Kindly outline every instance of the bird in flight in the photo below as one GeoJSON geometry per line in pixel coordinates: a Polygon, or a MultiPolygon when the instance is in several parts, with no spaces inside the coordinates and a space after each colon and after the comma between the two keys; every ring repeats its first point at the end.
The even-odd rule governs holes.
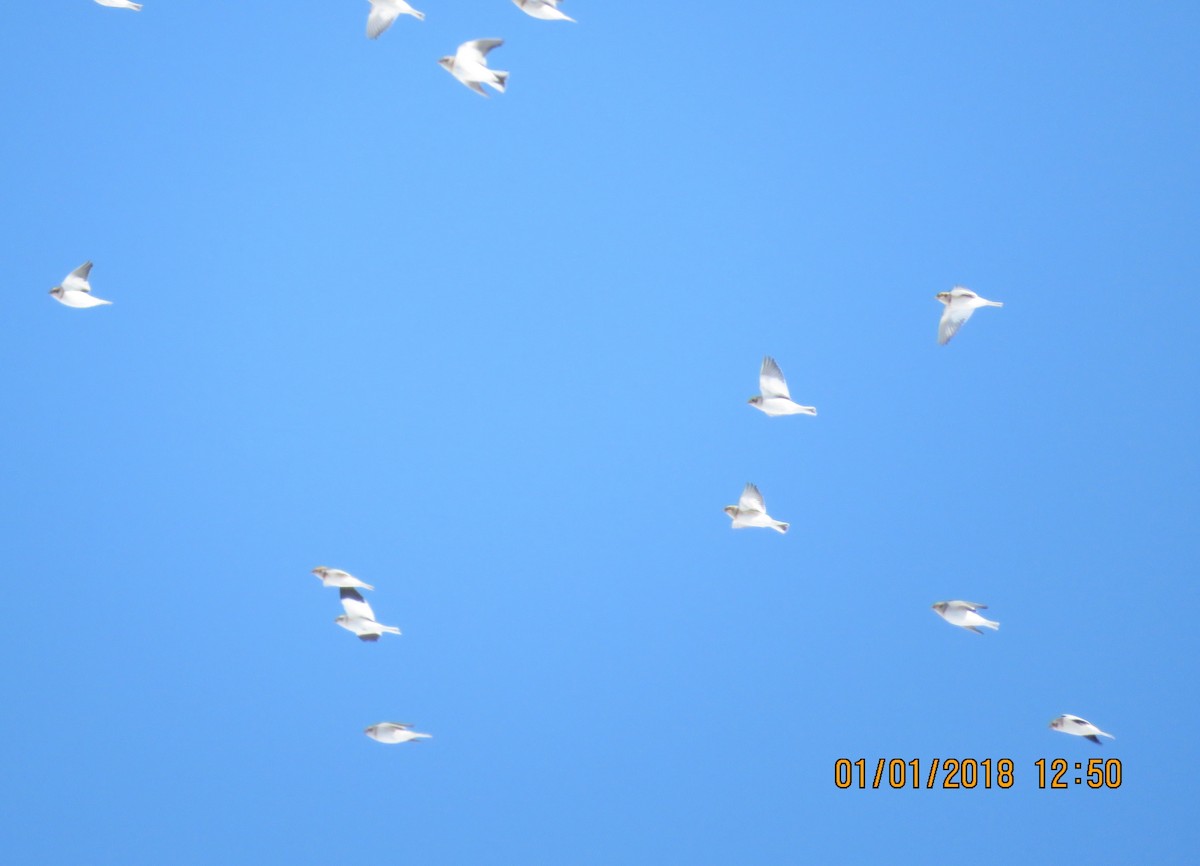
{"type": "Polygon", "coordinates": [[[481,84],[486,84],[499,92],[504,94],[509,73],[490,69],[487,65],[486,57],[489,52],[503,44],[503,39],[480,39],[461,44],[454,55],[441,57],[437,62],[463,84],[484,97],[488,96],[481,84]]]}
{"type": "Polygon", "coordinates": [[[1104,732],[1086,720],[1070,714],[1063,714],[1050,722],[1049,727],[1064,733],[1083,737],[1099,745],[1102,743],[1098,737],[1102,736],[1115,739],[1114,735],[1104,732]]]}
{"type": "Polygon", "coordinates": [[[999,630],[999,622],[988,620],[980,615],[976,611],[987,608],[987,605],[966,601],[955,600],[936,602],[931,608],[949,623],[982,635],[978,627],[981,626],[995,630],[999,630]]]}
{"type": "Polygon", "coordinates": [[[766,513],[764,499],[756,486],[752,483],[747,483],[737,505],[726,506],[723,511],[732,518],[732,528],[737,529],[749,527],[764,527],[771,528],[784,535],[790,527],[788,523],[775,520],[766,513]]]}
{"type": "Polygon", "coordinates": [[[368,727],[363,731],[366,735],[382,743],[389,744],[394,744],[431,738],[430,734],[416,732],[412,730],[413,725],[404,723],[382,722],[368,727]]]}
{"type": "Polygon", "coordinates": [[[313,569],[311,573],[318,577],[325,587],[338,587],[361,588],[372,590],[376,589],[343,570],[321,566],[313,569]]]}
{"type": "Polygon", "coordinates": [[[576,20],[571,18],[557,8],[560,0],[514,0],[515,4],[528,15],[535,18],[545,20],[562,20],[574,22],[576,20]]]}
{"type": "Polygon", "coordinates": [[[398,627],[382,625],[376,621],[372,608],[357,589],[350,587],[343,587],[338,590],[345,613],[335,619],[336,624],[358,636],[361,641],[376,642],[383,633],[402,634],[398,627]]]}
{"type": "Polygon", "coordinates": [[[368,17],[366,34],[368,38],[375,39],[388,29],[397,18],[404,13],[422,21],[425,19],[425,14],[415,9],[404,0],[370,0],[371,10],[368,17]]]}
{"type": "Polygon", "coordinates": [[[791,399],[788,387],[782,371],[774,359],[768,356],[764,358],[760,372],[760,394],[749,399],[749,403],[769,416],[781,416],[798,414],[817,415],[815,407],[800,405],[791,399]]]}
{"type": "Polygon", "coordinates": [[[974,292],[962,286],[956,286],[952,290],[938,293],[935,298],[945,305],[939,324],[938,343],[945,346],[959,329],[972,315],[976,309],[987,306],[1003,307],[1003,303],[988,300],[981,297],[974,292]]]}
{"type": "Polygon", "coordinates": [[[101,299],[92,295],[88,277],[93,266],[92,262],[88,261],[73,271],[63,279],[62,284],[53,288],[48,292],[59,302],[69,307],[78,308],[88,308],[103,305],[111,305],[111,301],[101,299]]]}

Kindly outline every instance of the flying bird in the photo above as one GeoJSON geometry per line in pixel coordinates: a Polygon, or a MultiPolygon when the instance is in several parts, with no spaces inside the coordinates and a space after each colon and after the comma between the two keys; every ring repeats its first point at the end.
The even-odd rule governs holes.
{"type": "Polygon", "coordinates": [[[557,8],[560,0],[514,0],[515,4],[529,16],[543,20],[562,20],[574,22],[576,20],[566,15],[557,8]]]}
{"type": "Polygon", "coordinates": [[[372,591],[376,588],[341,570],[322,566],[313,569],[311,573],[318,577],[325,587],[363,588],[372,591]]]}
{"type": "Polygon", "coordinates": [[[368,727],[364,730],[365,734],[375,740],[387,744],[395,744],[431,738],[430,734],[416,732],[411,729],[413,725],[404,723],[382,722],[368,727]]]}
{"type": "Polygon", "coordinates": [[[1099,737],[1102,736],[1115,739],[1114,735],[1105,732],[1084,719],[1070,714],[1063,714],[1050,722],[1049,727],[1067,734],[1084,737],[1097,744],[1101,744],[1099,737]]]}
{"type": "Polygon", "coordinates": [[[761,394],[749,399],[749,403],[769,416],[781,416],[798,414],[817,415],[815,407],[799,405],[792,400],[783,373],[774,359],[768,356],[763,359],[759,377],[761,394]]]}
{"type": "Polygon", "coordinates": [[[57,300],[64,305],[75,308],[88,308],[103,305],[110,305],[111,301],[101,299],[92,295],[88,276],[93,266],[92,262],[88,261],[73,271],[63,279],[62,284],[51,289],[49,293],[57,300]]]}
{"type": "Polygon", "coordinates": [[[752,483],[747,483],[737,505],[724,507],[724,512],[732,518],[732,529],[738,529],[748,527],[769,527],[782,534],[786,533],[789,527],[788,523],[775,520],[766,513],[764,499],[756,486],[752,483]]]}
{"type": "Polygon", "coordinates": [[[401,634],[400,628],[383,625],[377,622],[373,610],[356,588],[343,587],[338,590],[345,613],[335,619],[336,624],[358,636],[360,640],[374,642],[384,633],[401,634]]]}
{"type": "Polygon", "coordinates": [[[959,329],[972,315],[976,309],[987,306],[1002,307],[1004,303],[987,300],[981,297],[974,292],[962,286],[956,286],[951,291],[938,293],[936,297],[945,307],[939,324],[938,343],[945,346],[959,329]]]}
{"type": "Polygon", "coordinates": [[[936,602],[931,608],[950,624],[981,634],[978,625],[998,631],[1000,623],[981,617],[976,611],[983,609],[987,609],[987,605],[967,601],[955,600],[936,602]]]}
{"type": "Polygon", "coordinates": [[[492,70],[487,65],[486,55],[495,48],[503,44],[503,39],[480,39],[464,43],[458,47],[455,55],[440,58],[438,63],[462,83],[484,97],[488,96],[481,85],[486,84],[499,92],[504,94],[509,72],[492,70]]]}
{"type": "Polygon", "coordinates": [[[422,21],[425,19],[425,14],[415,9],[404,0],[370,0],[371,10],[368,17],[366,34],[368,38],[375,39],[388,29],[397,18],[404,13],[422,21]]]}
{"type": "Polygon", "coordinates": [[[94,0],[100,5],[113,8],[122,8],[129,9],[133,11],[140,11],[142,8],[142,4],[136,3],[129,0],[94,0]]]}

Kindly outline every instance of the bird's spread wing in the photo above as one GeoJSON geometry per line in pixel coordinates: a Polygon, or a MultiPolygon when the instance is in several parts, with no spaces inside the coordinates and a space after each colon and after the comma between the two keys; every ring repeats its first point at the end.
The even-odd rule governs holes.
{"type": "Polygon", "coordinates": [[[488,94],[479,82],[470,80],[458,79],[471,89],[486,98],[490,98],[488,94]]]}
{"type": "Polygon", "coordinates": [[[94,264],[90,261],[88,261],[70,273],[63,281],[62,287],[67,290],[90,292],[90,287],[87,282],[91,270],[94,264]]]}
{"type": "Polygon", "coordinates": [[[377,642],[380,638],[380,634],[364,634],[358,635],[359,641],[370,642],[377,642]]]}
{"type": "Polygon", "coordinates": [[[959,329],[972,315],[973,309],[965,304],[957,303],[952,299],[950,303],[946,304],[939,324],[938,343],[944,345],[956,334],[959,329]]]}
{"type": "Polygon", "coordinates": [[[745,488],[739,500],[738,508],[744,510],[756,510],[765,512],[765,504],[762,496],[757,487],[753,483],[748,483],[745,488]]]}
{"type": "Polygon", "coordinates": [[[354,588],[340,588],[340,599],[346,614],[352,617],[361,617],[373,621],[375,617],[372,609],[361,594],[354,588]]]}
{"type": "Polygon", "coordinates": [[[763,361],[760,373],[760,393],[764,398],[779,397],[790,399],[790,394],[783,373],[773,358],[765,357],[763,361]]]}
{"type": "Polygon", "coordinates": [[[503,39],[480,39],[461,44],[456,53],[455,59],[457,64],[470,63],[478,63],[482,65],[486,65],[485,57],[491,50],[503,44],[503,39]]]}
{"type": "Polygon", "coordinates": [[[367,25],[367,38],[375,39],[391,26],[400,13],[400,8],[387,0],[372,0],[367,25]]]}
{"type": "Polygon", "coordinates": [[[1085,739],[1087,739],[1098,745],[1102,745],[1101,741],[1098,736],[1094,735],[1085,735],[1085,739]]]}

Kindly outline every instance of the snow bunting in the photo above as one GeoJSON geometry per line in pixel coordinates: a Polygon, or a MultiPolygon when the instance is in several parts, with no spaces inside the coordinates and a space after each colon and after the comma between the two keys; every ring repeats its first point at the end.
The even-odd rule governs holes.
{"type": "Polygon", "coordinates": [[[943,346],[955,335],[958,330],[972,315],[976,309],[987,306],[1002,307],[1004,303],[987,300],[979,296],[974,292],[962,286],[956,286],[951,291],[938,293],[936,297],[945,307],[939,324],[938,343],[943,346]]]}
{"type": "Polygon", "coordinates": [[[561,0],[514,0],[515,4],[524,12],[534,18],[545,20],[562,20],[574,22],[575,19],[571,18],[556,8],[561,0]]]}
{"type": "Polygon", "coordinates": [[[311,573],[318,577],[325,587],[362,588],[373,591],[375,587],[371,586],[342,570],[322,566],[313,569],[311,573]]]}
{"type": "Polygon", "coordinates": [[[458,47],[455,55],[440,58],[438,63],[462,83],[484,97],[488,96],[481,85],[486,84],[501,93],[505,92],[509,72],[492,70],[487,66],[486,55],[495,48],[504,44],[502,39],[481,39],[464,43],[458,47]]]}
{"type": "Polygon", "coordinates": [[[779,416],[799,414],[817,415],[815,407],[801,405],[792,401],[784,375],[775,360],[768,356],[763,359],[759,377],[761,394],[750,398],[748,402],[756,408],[770,416],[779,416]]]}
{"type": "Polygon", "coordinates": [[[366,735],[382,743],[389,744],[394,744],[431,738],[430,734],[416,732],[411,730],[412,725],[404,723],[382,722],[368,727],[363,731],[366,735]]]}
{"type": "Polygon", "coordinates": [[[1049,726],[1054,729],[1065,733],[1084,737],[1099,745],[1101,736],[1115,739],[1114,735],[1102,731],[1097,727],[1084,719],[1070,714],[1063,714],[1050,722],[1049,726]]]}
{"type": "Polygon", "coordinates": [[[342,586],[339,590],[341,602],[346,613],[334,619],[337,624],[355,634],[363,641],[377,641],[383,633],[402,634],[399,628],[378,623],[370,606],[356,589],[342,586]]]}
{"type": "Polygon", "coordinates": [[[388,29],[397,18],[404,13],[422,21],[426,14],[415,9],[404,0],[369,0],[371,8],[368,18],[366,34],[368,38],[375,39],[388,29]]]}
{"type": "Polygon", "coordinates": [[[57,300],[64,305],[75,308],[86,308],[111,304],[111,301],[101,299],[92,295],[88,276],[93,266],[93,262],[87,261],[64,278],[62,284],[51,289],[49,293],[57,300]]]}
{"type": "Polygon", "coordinates": [[[140,11],[143,5],[129,0],[95,0],[95,2],[101,5],[113,8],[122,8],[129,9],[133,11],[140,11]]]}
{"type": "Polygon", "coordinates": [[[978,634],[982,634],[977,625],[998,631],[999,627],[998,622],[988,620],[978,614],[977,610],[986,609],[988,605],[958,600],[938,602],[932,605],[932,609],[948,622],[954,625],[974,632],[978,634]]]}
{"type": "Polygon", "coordinates": [[[757,487],[751,483],[747,483],[737,505],[726,506],[723,511],[732,518],[732,528],[737,529],[748,527],[769,527],[782,534],[786,533],[789,527],[788,523],[775,520],[766,513],[765,504],[762,496],[757,487]]]}

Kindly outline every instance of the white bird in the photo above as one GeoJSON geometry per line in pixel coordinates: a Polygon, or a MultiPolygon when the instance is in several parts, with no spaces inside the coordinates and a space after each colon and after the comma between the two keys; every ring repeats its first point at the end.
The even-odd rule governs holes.
{"type": "Polygon", "coordinates": [[[51,289],[49,293],[57,300],[64,305],[75,308],[88,308],[103,305],[110,305],[111,301],[101,299],[92,295],[88,276],[93,266],[92,262],[88,261],[73,271],[63,279],[62,284],[51,289]]]}
{"type": "Polygon", "coordinates": [[[938,341],[939,345],[945,345],[971,316],[976,309],[987,306],[1003,307],[1003,303],[988,300],[981,297],[974,292],[962,286],[956,286],[951,291],[938,293],[936,297],[945,307],[939,324],[938,341]]]}
{"type": "Polygon", "coordinates": [[[1099,745],[1101,743],[1099,736],[1115,739],[1114,735],[1105,732],[1084,719],[1070,714],[1063,714],[1050,722],[1049,727],[1065,733],[1084,737],[1099,745]]]}
{"type": "Polygon", "coordinates": [[[770,416],[781,416],[798,414],[817,415],[815,407],[799,405],[792,400],[783,373],[774,359],[768,356],[763,359],[759,377],[761,394],[750,398],[748,402],[756,408],[770,416]]]}
{"type": "Polygon", "coordinates": [[[462,83],[484,97],[488,96],[481,85],[486,84],[501,93],[505,92],[509,72],[493,70],[487,66],[486,55],[495,48],[503,44],[503,39],[480,39],[464,43],[458,47],[455,55],[440,58],[438,63],[462,83]]]}
{"type": "Polygon", "coordinates": [[[950,624],[969,630],[978,634],[982,634],[978,626],[998,630],[1000,624],[995,621],[991,621],[979,615],[976,611],[983,609],[987,609],[987,605],[966,601],[955,600],[937,602],[930,607],[950,624]]]}
{"type": "Polygon", "coordinates": [[[375,39],[388,29],[397,18],[403,14],[409,15],[421,21],[425,20],[425,14],[415,9],[404,0],[370,0],[371,10],[368,17],[366,34],[368,38],[375,39]]]}
{"type": "Polygon", "coordinates": [[[325,587],[363,588],[369,590],[374,590],[374,587],[361,581],[343,570],[321,566],[313,569],[311,573],[318,577],[325,587]]]}
{"type": "Polygon", "coordinates": [[[752,483],[747,483],[737,505],[724,507],[724,512],[732,518],[732,529],[738,529],[748,527],[769,527],[782,534],[786,533],[789,527],[788,523],[775,520],[766,513],[764,499],[756,486],[752,483]]]}
{"type": "Polygon", "coordinates": [[[514,0],[515,4],[523,11],[532,17],[543,20],[562,20],[574,22],[576,20],[566,15],[557,8],[559,0],[514,0]]]}
{"type": "Polygon", "coordinates": [[[431,738],[430,734],[416,732],[411,729],[413,725],[404,723],[382,722],[368,727],[363,731],[366,735],[382,743],[389,744],[395,744],[431,738]]]}
{"type": "Polygon", "coordinates": [[[400,628],[383,625],[377,622],[373,611],[370,606],[356,589],[342,586],[339,590],[341,602],[346,613],[334,619],[337,624],[357,635],[361,641],[377,641],[383,633],[401,634],[400,628]]]}
{"type": "Polygon", "coordinates": [[[143,5],[129,0],[94,0],[100,5],[113,8],[122,8],[129,9],[133,11],[140,11],[143,5]]]}

